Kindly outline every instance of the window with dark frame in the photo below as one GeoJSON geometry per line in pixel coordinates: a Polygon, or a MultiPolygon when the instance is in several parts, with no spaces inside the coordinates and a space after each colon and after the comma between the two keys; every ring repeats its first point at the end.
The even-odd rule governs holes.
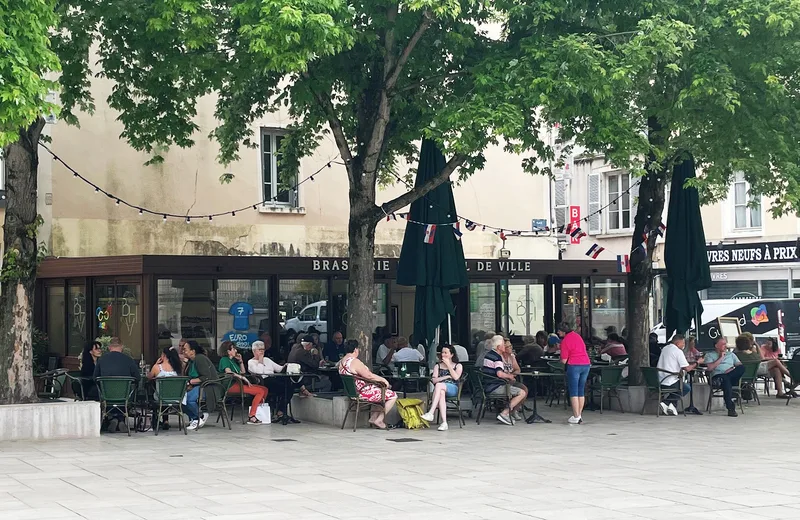
{"type": "Polygon", "coordinates": [[[262,190],[263,200],[271,204],[298,207],[298,196],[296,190],[297,176],[283,173],[281,166],[281,146],[285,134],[279,130],[263,128],[261,132],[261,164],[262,190]]]}

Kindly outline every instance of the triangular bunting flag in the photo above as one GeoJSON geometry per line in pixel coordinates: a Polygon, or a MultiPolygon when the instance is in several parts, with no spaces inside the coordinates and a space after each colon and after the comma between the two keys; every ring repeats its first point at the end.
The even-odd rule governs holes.
{"type": "Polygon", "coordinates": [[[466,227],[469,231],[473,231],[476,229],[477,225],[477,224],[469,220],[466,220],[466,227]]]}
{"type": "Polygon", "coordinates": [[[453,232],[457,240],[461,240],[461,238],[463,234],[461,230],[460,229],[460,224],[461,223],[457,222],[452,225],[453,227],[453,232]]]}
{"type": "Polygon", "coordinates": [[[666,227],[663,223],[663,222],[659,224],[659,227],[657,233],[661,236],[663,237],[665,235],[666,227]]]}
{"type": "Polygon", "coordinates": [[[617,264],[618,272],[623,273],[630,273],[630,268],[629,255],[617,255],[617,264]]]}
{"type": "Polygon", "coordinates": [[[391,220],[397,220],[397,216],[395,213],[391,213],[387,215],[386,220],[387,222],[391,220]]]}
{"type": "Polygon", "coordinates": [[[600,253],[602,253],[605,249],[605,248],[595,243],[590,248],[584,255],[589,256],[594,259],[597,259],[600,253]]]}
{"type": "Polygon", "coordinates": [[[433,244],[434,240],[434,237],[436,229],[436,225],[432,224],[427,224],[425,227],[424,243],[429,244],[433,244]]]}

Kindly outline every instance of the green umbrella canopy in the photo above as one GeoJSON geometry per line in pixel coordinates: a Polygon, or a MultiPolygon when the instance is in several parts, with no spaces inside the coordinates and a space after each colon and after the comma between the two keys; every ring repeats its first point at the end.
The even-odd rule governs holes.
{"type": "Polygon", "coordinates": [[[697,189],[693,187],[685,187],[686,180],[695,179],[695,164],[693,158],[690,157],[674,167],[671,187],[665,244],[665,259],[668,283],[665,317],[665,324],[668,339],[674,331],[682,333],[689,329],[692,319],[703,312],[698,292],[711,286],[710,271],[706,251],[706,244],[697,189]]]}
{"type": "MultiPolygon", "coordinates": [[[[448,314],[454,315],[454,307],[449,293],[450,289],[467,286],[468,282],[462,245],[452,224],[458,221],[451,184],[447,181],[410,205],[410,221],[406,229],[397,271],[397,284],[416,287],[414,329],[415,342],[426,344],[433,338],[436,328],[442,324],[448,314]],[[435,225],[432,243],[425,243],[426,223],[435,225]]],[[[440,173],[446,165],[446,159],[433,141],[423,139],[415,186],[420,186],[440,173]]]]}

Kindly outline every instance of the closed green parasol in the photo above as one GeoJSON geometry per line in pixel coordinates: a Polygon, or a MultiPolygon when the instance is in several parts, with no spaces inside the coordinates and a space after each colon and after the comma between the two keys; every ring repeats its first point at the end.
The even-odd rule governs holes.
{"type": "Polygon", "coordinates": [[[694,158],[690,157],[674,167],[670,195],[665,245],[665,259],[668,283],[665,317],[667,339],[676,331],[682,334],[690,328],[691,320],[702,313],[702,305],[698,292],[711,286],[710,271],[706,251],[706,244],[697,189],[686,185],[687,180],[696,178],[694,158]]]}
{"type": "MultiPolygon", "coordinates": [[[[468,283],[462,244],[460,240],[460,230],[456,228],[457,216],[451,184],[446,182],[413,203],[410,208],[410,221],[406,229],[397,271],[397,284],[416,287],[414,322],[414,341],[424,345],[429,345],[438,327],[445,321],[448,314],[454,315],[455,311],[450,294],[451,289],[465,287],[468,283]]],[[[433,141],[427,140],[422,141],[416,183],[419,187],[444,169],[446,160],[433,141]]]]}

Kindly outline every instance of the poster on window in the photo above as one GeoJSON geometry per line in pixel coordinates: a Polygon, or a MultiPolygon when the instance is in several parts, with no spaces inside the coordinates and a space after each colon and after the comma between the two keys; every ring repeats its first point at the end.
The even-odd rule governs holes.
{"type": "MultiPolygon", "coordinates": [[[[580,214],[580,206],[569,206],[569,213],[570,223],[574,226],[580,226],[581,221],[580,214]]],[[[581,239],[579,235],[577,236],[570,236],[570,244],[581,244],[581,239]]]]}

